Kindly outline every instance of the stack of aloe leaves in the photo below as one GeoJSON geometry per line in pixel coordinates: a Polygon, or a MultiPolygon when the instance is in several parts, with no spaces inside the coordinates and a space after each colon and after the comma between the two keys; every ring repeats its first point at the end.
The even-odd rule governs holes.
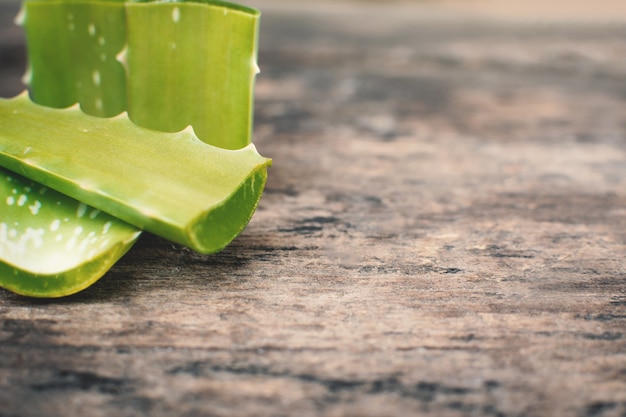
{"type": "Polygon", "coordinates": [[[271,160],[259,155],[251,141],[254,79],[258,71],[256,62],[259,13],[255,9],[213,0],[167,1],[72,0],[26,0],[16,21],[26,30],[29,69],[25,77],[29,91],[10,99],[0,100],[0,286],[17,293],[35,297],[59,297],[82,291],[104,275],[132,246],[144,230],[205,254],[218,252],[234,239],[249,222],[262,194],[271,160]]]}

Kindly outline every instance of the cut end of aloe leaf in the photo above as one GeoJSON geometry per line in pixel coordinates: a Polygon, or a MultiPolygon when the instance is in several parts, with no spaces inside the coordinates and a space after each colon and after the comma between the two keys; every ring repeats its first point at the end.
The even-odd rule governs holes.
{"type": "Polygon", "coordinates": [[[34,297],[59,297],[75,293],[93,284],[131,247],[140,235],[139,230],[105,213],[4,169],[0,168],[0,281],[0,286],[22,295],[34,297]]]}
{"type": "Polygon", "coordinates": [[[260,169],[254,171],[223,204],[204,213],[192,225],[189,231],[190,242],[189,246],[193,247],[196,251],[206,254],[218,252],[233,240],[247,225],[256,209],[263,191],[267,178],[267,169],[260,169]]]}

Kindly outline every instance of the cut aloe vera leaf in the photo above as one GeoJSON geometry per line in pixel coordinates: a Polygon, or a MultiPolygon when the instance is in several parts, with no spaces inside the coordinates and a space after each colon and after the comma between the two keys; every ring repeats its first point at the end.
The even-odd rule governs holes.
{"type": "Polygon", "coordinates": [[[0,286],[19,294],[37,297],[58,297],[72,294],[89,286],[98,279],[133,245],[140,233],[138,229],[114,218],[107,214],[1,168],[0,175],[3,179],[0,184],[0,286]]]}
{"type": "MultiPolygon", "coordinates": [[[[131,248],[141,233],[138,229],[120,220],[61,194],[2,169],[0,173],[0,202],[7,203],[1,209],[0,238],[0,286],[19,294],[36,297],[57,297],[69,295],[88,287],[108,271],[122,255],[131,248]]],[[[124,68],[116,59],[117,54],[125,45],[125,34],[118,23],[125,15],[123,5],[95,4],[91,5],[46,5],[30,13],[29,53],[30,69],[25,77],[26,83],[31,83],[31,93],[43,104],[61,108],[79,101],[83,104],[83,109],[95,115],[106,116],[117,114],[124,110],[126,101],[124,68]]],[[[27,5],[16,19],[17,23],[25,23],[27,5]]]]}
{"type": "Polygon", "coordinates": [[[16,98],[0,101],[0,165],[150,232],[187,246],[201,253],[213,253],[225,247],[247,225],[260,199],[271,160],[259,155],[253,145],[237,150],[226,150],[202,143],[189,128],[177,133],[163,133],[135,126],[124,114],[114,118],[104,119],[85,115],[77,107],[61,110],[33,104],[24,93],[16,98]]]}
{"type": "MultiPolygon", "coordinates": [[[[122,1],[58,0],[26,0],[20,19],[26,30],[30,65],[27,79],[33,100],[43,105],[62,108],[78,102],[83,110],[92,115],[108,117],[117,114],[126,109],[126,77],[131,78],[118,58],[124,59],[122,52],[127,40],[126,6],[122,1]]],[[[202,140],[233,149],[249,144],[251,127],[252,83],[256,67],[255,60],[231,59],[238,53],[240,58],[248,55],[240,52],[228,55],[225,48],[217,48],[223,55],[203,56],[198,62],[222,67],[223,79],[216,78],[222,86],[196,91],[195,100],[181,100],[172,112],[167,114],[167,128],[197,123],[206,133],[209,120],[220,124],[220,130],[202,134],[202,140]],[[189,114],[208,114],[205,104],[211,97],[222,102],[210,117],[190,119],[189,114]],[[228,101],[237,98],[247,106],[232,112],[228,101]],[[231,111],[230,117],[222,117],[222,108],[231,111]],[[235,74],[248,74],[248,77],[231,77],[235,74]],[[247,136],[242,138],[241,132],[247,132],[247,136]],[[235,128],[224,125],[231,122],[235,128]]],[[[196,28],[200,31],[191,36],[183,37],[178,41],[192,45],[203,39],[207,42],[225,41],[253,49],[249,56],[255,57],[258,13],[250,9],[220,2],[203,1],[208,5],[220,8],[222,14],[243,22],[240,30],[235,23],[229,26],[230,33],[224,41],[223,34],[212,38],[216,25],[196,28]]],[[[106,269],[82,268],[78,272],[69,263],[67,272],[53,271],[58,276],[74,276],[76,283],[58,285],[66,289],[55,294],[49,289],[41,293],[29,282],[47,274],[44,270],[34,273],[25,268],[15,275],[24,285],[11,284],[6,287],[27,295],[52,296],[68,294],[85,287],[96,280],[106,269]]],[[[135,90],[134,98],[151,97],[156,93],[149,88],[169,89],[171,96],[183,97],[179,91],[171,92],[181,80],[186,80],[203,66],[192,65],[195,51],[187,56],[187,65],[167,67],[167,72],[181,68],[185,71],[164,80],[154,82],[149,86],[135,90]]],[[[197,234],[229,233],[241,225],[238,216],[232,216],[207,232],[198,227],[197,234]]],[[[56,248],[46,246],[30,250],[33,259],[65,256],[65,252],[55,252],[56,248]]],[[[117,247],[123,247],[138,236],[137,230],[132,228],[111,239],[117,247]]],[[[141,39],[159,38],[161,32],[137,25],[132,25],[141,47],[141,39]]],[[[162,116],[157,106],[144,109],[136,105],[139,117],[149,120],[162,116]]],[[[147,50],[138,47],[135,54],[130,47],[131,57],[145,60],[147,50]]],[[[211,216],[220,221],[229,206],[225,204],[221,209],[213,210],[211,216]]],[[[111,218],[112,228],[126,226],[121,220],[111,218]]],[[[224,239],[223,234],[208,246],[218,247],[224,239]]],[[[40,196],[41,203],[48,208],[47,195],[40,196]]],[[[0,184],[8,186],[6,177],[0,176],[0,184]]],[[[189,5],[177,2],[179,12],[189,5]]],[[[146,77],[145,71],[135,71],[137,77],[146,77]]],[[[150,9],[142,9],[136,13],[141,18],[145,13],[150,9]]],[[[110,265],[100,264],[103,268],[109,268],[116,258],[112,256],[110,265]]],[[[262,190],[262,181],[256,181],[257,190],[262,190]]],[[[168,59],[177,59],[182,57],[170,54],[168,59]]],[[[199,225],[211,224],[209,215],[207,220],[199,225]]],[[[70,200],[70,213],[76,203],[70,200]]],[[[150,63],[149,69],[161,70],[150,63]]],[[[62,213],[68,208],[54,208],[62,213]]],[[[219,19],[218,13],[212,13],[214,19],[219,19]]],[[[178,11],[171,10],[173,18],[178,11]]],[[[214,76],[221,71],[213,71],[214,76]]]]}
{"type": "Polygon", "coordinates": [[[257,47],[259,11],[230,3],[211,0],[195,0],[168,2],[135,2],[72,0],[27,0],[24,4],[22,19],[27,37],[31,94],[35,103],[58,108],[68,107],[78,102],[82,110],[91,115],[108,117],[127,110],[131,120],[140,126],[160,131],[177,132],[191,124],[200,139],[213,145],[229,149],[242,148],[250,143],[252,126],[254,81],[257,73],[257,47]]]}
{"type": "Polygon", "coordinates": [[[258,70],[256,59],[259,12],[252,9],[216,1],[195,2],[127,3],[127,30],[128,48],[125,54],[128,74],[128,111],[130,119],[141,126],[162,131],[172,132],[180,131],[190,124],[200,139],[213,145],[229,149],[245,147],[250,142],[253,110],[253,92],[254,80],[258,70]],[[159,32],[159,36],[145,35],[159,32]]]}
{"type": "MultiPolygon", "coordinates": [[[[126,5],[116,0],[27,0],[18,21],[24,24],[27,36],[30,69],[25,79],[30,86],[31,96],[38,103],[52,107],[63,108],[78,102],[84,111],[93,115],[106,117],[117,114],[126,109],[126,68],[115,58],[124,58],[122,51],[126,42],[126,5]]],[[[207,96],[180,102],[175,110],[167,115],[168,126],[195,123],[206,123],[203,118],[193,121],[188,116],[195,109],[208,109],[204,105],[210,96],[216,99],[216,90],[220,91],[222,103],[210,119],[221,124],[219,135],[211,133],[200,139],[235,149],[250,142],[252,93],[251,76],[244,85],[228,74],[257,72],[255,61],[231,59],[229,54],[225,59],[206,55],[204,61],[221,66],[226,78],[217,81],[224,83],[232,81],[227,89],[220,86],[203,91],[207,96]],[[245,98],[246,108],[236,109],[237,117],[222,118],[220,108],[231,109],[228,102],[232,97],[245,98]],[[243,141],[240,133],[230,134],[231,129],[222,123],[234,123],[233,132],[249,132],[243,141]],[[238,63],[246,67],[242,70],[233,67],[238,63]]],[[[105,270],[84,267],[78,272],[68,263],[67,276],[73,274],[76,282],[58,285],[66,289],[54,294],[50,288],[42,293],[29,282],[47,274],[44,270],[34,273],[26,268],[16,275],[24,283],[4,286],[26,295],[49,296],[68,294],[87,286],[98,278],[105,270]]],[[[222,8],[222,14],[227,15],[233,11],[229,18],[237,17],[241,22],[247,21],[238,32],[236,25],[230,25],[231,32],[225,41],[255,48],[250,56],[256,55],[256,29],[258,13],[250,9],[214,1],[201,2],[222,8]],[[241,37],[254,35],[245,40],[241,37]]],[[[200,32],[179,41],[194,44],[200,39],[212,42],[210,34],[215,32],[214,27],[199,27],[200,32]]],[[[139,234],[133,228],[114,237],[111,242],[121,249],[139,234]]],[[[33,258],[65,256],[66,254],[48,246],[29,251],[33,258]]],[[[156,83],[153,87],[175,89],[175,84],[189,77],[190,73],[182,73],[163,81],[169,85],[156,83]]],[[[158,38],[160,31],[148,32],[149,28],[134,25],[136,39],[158,38]]],[[[144,110],[136,106],[139,115],[149,120],[155,117],[156,107],[144,110]]],[[[136,90],[136,98],[151,97],[155,93],[146,88],[136,90]]],[[[227,221],[210,231],[220,233],[220,229],[232,230],[234,226],[227,221]]],[[[112,228],[126,226],[121,220],[111,218],[112,228]]],[[[48,207],[47,200],[50,193],[40,196],[42,205],[48,207]]],[[[6,177],[0,176],[0,186],[10,186],[6,177]]],[[[137,48],[136,58],[146,58],[146,53],[137,48]]],[[[199,68],[188,64],[184,67],[193,73],[199,68]]],[[[73,211],[76,203],[70,199],[69,212],[73,211]]],[[[57,208],[60,217],[67,208],[57,208]]],[[[213,215],[219,218],[220,210],[214,210],[213,215]]],[[[65,272],[52,271],[59,277],[65,272]]],[[[111,256],[111,262],[106,268],[110,267],[116,258],[111,256]]],[[[138,77],[146,76],[141,71],[137,71],[138,77]]],[[[178,1],[180,7],[188,6],[178,1]]],[[[87,221],[81,218],[78,223],[87,221]]],[[[159,70],[151,64],[151,68],[159,70]]]]}
{"type": "Polygon", "coordinates": [[[110,117],[119,114],[126,109],[126,74],[123,65],[117,60],[117,56],[126,46],[126,18],[125,6],[123,2],[83,1],[43,1],[25,1],[20,16],[17,20],[25,29],[28,48],[29,69],[25,81],[30,87],[32,97],[35,102],[49,107],[64,108],[79,102],[83,111],[94,116],[110,117]]]}

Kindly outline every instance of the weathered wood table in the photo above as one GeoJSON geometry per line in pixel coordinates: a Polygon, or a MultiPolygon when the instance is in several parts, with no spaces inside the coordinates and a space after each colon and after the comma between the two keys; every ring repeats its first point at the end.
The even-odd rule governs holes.
{"type": "MultiPolygon", "coordinates": [[[[228,249],[214,256],[204,256],[148,235],[109,273],[85,292],[62,300],[33,300],[0,290],[0,416],[348,416],[430,415],[435,416],[626,416],[626,24],[622,22],[557,22],[471,17],[460,12],[440,13],[435,5],[368,6],[363,12],[350,5],[312,6],[303,12],[292,4],[265,2],[261,34],[255,137],[259,152],[274,159],[265,195],[249,227],[228,249]]],[[[10,95],[22,89],[16,82],[23,70],[22,37],[9,24],[14,2],[1,5],[2,94],[10,95]]]]}

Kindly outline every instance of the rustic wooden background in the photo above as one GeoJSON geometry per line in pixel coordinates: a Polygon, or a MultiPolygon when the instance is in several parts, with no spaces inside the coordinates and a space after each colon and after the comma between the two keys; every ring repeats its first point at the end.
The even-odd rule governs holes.
{"type": "MultiPolygon", "coordinates": [[[[515,15],[489,17],[440,9],[434,4],[354,7],[349,4],[296,6],[266,0],[263,5],[255,137],[259,152],[274,159],[265,195],[249,227],[228,249],[214,256],[202,256],[148,234],[98,284],[75,296],[57,300],[33,300],[0,290],[0,416],[400,416],[626,416],[626,14],[598,20],[523,19],[515,15]]],[[[22,34],[10,25],[16,4],[0,3],[0,94],[18,93],[24,58],[22,34]]]]}

